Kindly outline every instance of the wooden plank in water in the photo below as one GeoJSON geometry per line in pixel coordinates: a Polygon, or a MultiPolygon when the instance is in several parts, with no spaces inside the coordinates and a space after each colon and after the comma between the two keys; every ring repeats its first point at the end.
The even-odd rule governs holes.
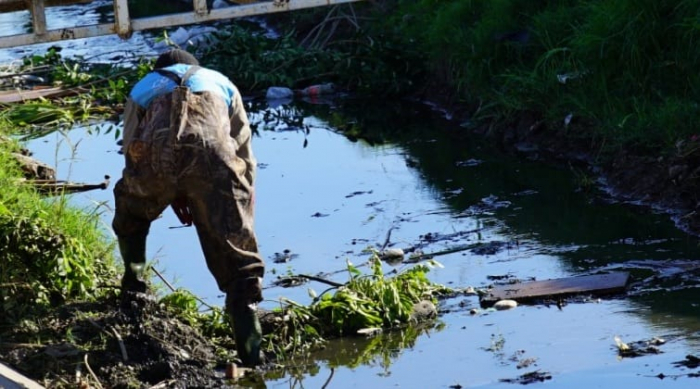
{"type": "Polygon", "coordinates": [[[21,89],[0,92],[0,103],[14,103],[29,100],[41,98],[49,98],[63,91],[63,89],[59,87],[52,88],[41,89],[31,90],[19,90],[21,89]]]}
{"type": "Polygon", "coordinates": [[[80,87],[76,87],[69,89],[65,89],[61,87],[48,87],[44,88],[39,88],[31,90],[20,90],[22,89],[4,91],[0,91],[0,104],[16,103],[35,99],[44,98],[48,99],[57,98],[89,92],[89,89],[80,87]]]}
{"type": "Polygon", "coordinates": [[[44,389],[44,387],[37,382],[29,379],[6,365],[0,363],[0,388],[5,388],[10,389],[14,388],[37,389],[44,389]]]}
{"type": "MultiPolygon", "coordinates": [[[[26,0],[0,0],[0,13],[17,11],[24,10],[28,9],[26,0]]],[[[57,6],[74,4],[78,3],[83,4],[92,2],[92,0],[45,0],[45,6],[57,6]]]]}
{"type": "Polygon", "coordinates": [[[536,299],[571,296],[572,295],[587,293],[595,295],[601,295],[619,293],[625,290],[629,277],[629,273],[625,272],[614,272],[612,273],[574,277],[496,286],[489,293],[482,297],[481,302],[482,306],[490,306],[500,300],[508,299],[523,302],[536,299]]]}

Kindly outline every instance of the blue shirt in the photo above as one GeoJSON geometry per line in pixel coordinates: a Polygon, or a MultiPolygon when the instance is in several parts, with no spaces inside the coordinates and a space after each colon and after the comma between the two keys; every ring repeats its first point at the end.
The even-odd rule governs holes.
{"type": "MultiPolygon", "coordinates": [[[[202,67],[191,76],[185,85],[194,92],[201,92],[208,91],[216,94],[223,98],[227,106],[231,105],[232,99],[236,92],[234,85],[227,77],[216,71],[202,67]]],[[[150,72],[135,85],[130,93],[131,99],[143,108],[147,108],[154,98],[173,91],[177,85],[173,80],[156,72],[150,72]]],[[[182,78],[191,65],[181,64],[174,64],[163,69],[170,71],[182,78]]]]}

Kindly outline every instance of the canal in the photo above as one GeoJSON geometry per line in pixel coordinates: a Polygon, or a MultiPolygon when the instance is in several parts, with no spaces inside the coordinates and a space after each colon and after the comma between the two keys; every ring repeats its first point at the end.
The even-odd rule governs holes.
{"type": "MultiPolygon", "coordinates": [[[[265,385],[271,388],[303,387],[316,388],[387,387],[416,388],[507,387],[532,379],[559,388],[605,387],[689,388],[698,386],[697,369],[675,364],[700,351],[700,329],[698,240],[678,230],[667,215],[610,199],[603,187],[591,186],[588,173],[573,168],[552,166],[506,154],[430,106],[402,101],[359,101],[339,97],[325,101],[296,100],[280,105],[260,100],[248,100],[249,117],[257,130],[252,143],[258,161],[256,231],[267,264],[263,308],[274,308],[282,297],[308,304],[308,288],[321,292],[325,285],[310,283],[288,289],[277,285],[278,278],[291,274],[317,274],[341,282],[347,280],[346,260],[359,265],[368,260],[367,247],[403,248],[422,243],[424,253],[439,252],[463,245],[482,243],[479,247],[436,257],[443,266],[428,273],[431,280],[454,288],[485,287],[501,280],[541,280],[615,270],[631,272],[628,294],[601,298],[582,297],[557,304],[522,305],[509,311],[484,310],[475,296],[461,296],[441,302],[439,319],[427,326],[393,332],[370,339],[347,338],[332,342],[326,349],[266,376],[265,385]],[[619,358],[615,338],[630,343],[660,339],[657,353],[631,358],[619,358]],[[293,125],[270,117],[303,118],[293,125]]],[[[112,123],[99,123],[34,140],[27,144],[37,158],[58,167],[59,178],[82,182],[100,182],[105,174],[113,177],[109,190],[72,195],[73,204],[100,214],[108,234],[114,203],[111,191],[123,164],[112,123]]],[[[207,269],[193,228],[181,228],[174,214],[169,209],[152,225],[147,258],[171,283],[188,289],[210,303],[222,305],[223,299],[207,269]]],[[[130,43],[103,39],[62,43],[67,53],[102,47],[127,51],[130,43]]],[[[155,36],[139,35],[132,39],[142,56],[156,54],[155,36]]],[[[0,62],[16,59],[43,47],[0,50],[0,62]]],[[[411,264],[385,265],[385,271],[400,270],[411,264]]],[[[76,16],[92,14],[81,9],[62,10],[76,16]]],[[[9,24],[0,19],[0,28],[7,32],[9,24]]]]}

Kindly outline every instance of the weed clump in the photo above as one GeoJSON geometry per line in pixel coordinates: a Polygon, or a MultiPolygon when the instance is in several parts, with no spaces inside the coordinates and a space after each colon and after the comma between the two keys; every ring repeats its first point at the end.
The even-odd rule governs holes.
{"type": "Polygon", "coordinates": [[[351,279],[342,286],[330,288],[319,295],[310,289],[314,301],[307,307],[287,299],[283,300],[284,306],[276,313],[284,325],[277,325],[266,337],[267,350],[281,356],[310,350],[330,338],[340,336],[353,336],[363,333],[369,334],[379,332],[384,329],[393,329],[405,327],[411,324],[417,324],[414,315],[414,306],[422,301],[433,301],[440,295],[450,293],[451,289],[433,283],[426,277],[431,265],[439,265],[435,260],[415,266],[392,277],[385,277],[378,255],[374,253],[369,261],[372,273],[364,274],[356,267],[348,262],[347,269],[351,279]]]}
{"type": "Polygon", "coordinates": [[[116,279],[116,269],[113,259],[113,244],[100,227],[98,214],[76,209],[67,205],[67,197],[43,198],[30,186],[21,184],[23,176],[11,154],[15,146],[9,141],[0,142],[0,195],[0,251],[4,254],[0,265],[0,324],[11,324],[29,315],[36,314],[47,308],[75,299],[91,299],[109,292],[110,283],[116,279]]]}
{"type": "Polygon", "coordinates": [[[698,21],[700,3],[693,1],[625,0],[617,1],[581,0],[524,2],[514,0],[426,1],[411,2],[397,1],[384,20],[377,23],[386,40],[393,40],[422,52],[434,78],[456,92],[455,99],[475,108],[470,119],[491,126],[518,120],[523,113],[534,114],[551,133],[560,133],[568,138],[594,140],[604,154],[624,147],[651,154],[674,152],[676,142],[687,140],[695,134],[700,114],[697,103],[700,79],[695,68],[700,55],[696,43],[699,37],[698,21]]]}

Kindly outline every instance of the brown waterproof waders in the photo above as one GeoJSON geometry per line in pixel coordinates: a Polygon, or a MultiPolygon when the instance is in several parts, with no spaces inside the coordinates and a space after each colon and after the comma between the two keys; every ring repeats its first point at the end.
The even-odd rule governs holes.
{"type": "Polygon", "coordinates": [[[152,221],[177,199],[185,199],[190,210],[207,264],[221,291],[226,292],[226,310],[232,317],[240,356],[246,365],[259,364],[260,331],[254,305],[262,300],[261,279],[264,272],[264,263],[259,254],[253,227],[253,184],[255,163],[250,147],[250,130],[240,94],[236,93],[231,108],[227,107],[221,98],[210,92],[192,93],[188,88],[180,86],[171,93],[155,98],[145,111],[132,102],[128,101],[123,142],[126,165],[123,176],[114,189],[116,208],[113,226],[125,264],[125,272],[122,286],[124,290],[145,291],[145,284],[138,278],[138,270],[145,263],[145,242],[152,221]]]}

